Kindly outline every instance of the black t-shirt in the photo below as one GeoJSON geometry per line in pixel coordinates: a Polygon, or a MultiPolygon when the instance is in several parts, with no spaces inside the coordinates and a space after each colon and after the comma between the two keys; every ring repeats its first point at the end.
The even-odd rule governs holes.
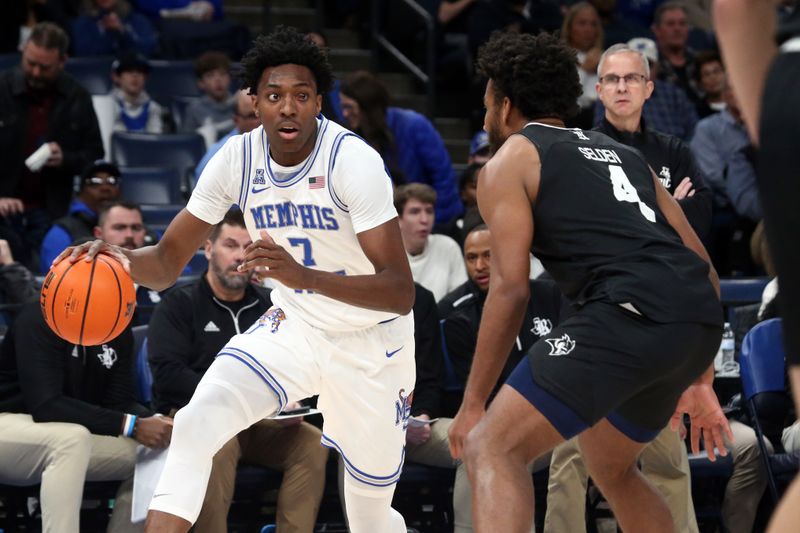
{"type": "Polygon", "coordinates": [[[598,132],[560,128],[531,123],[520,132],[536,146],[541,162],[540,187],[533,211],[535,229],[532,251],[542,262],[567,297],[579,306],[591,301],[602,300],[618,304],[629,304],[655,322],[695,322],[721,326],[722,316],[720,303],[708,278],[709,267],[703,259],[686,247],[657,206],[655,185],[649,168],[639,152],[598,132]]]}

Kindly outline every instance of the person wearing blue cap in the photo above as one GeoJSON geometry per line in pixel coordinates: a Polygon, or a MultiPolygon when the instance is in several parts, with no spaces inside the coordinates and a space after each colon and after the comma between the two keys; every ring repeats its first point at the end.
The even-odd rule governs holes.
{"type": "Polygon", "coordinates": [[[467,161],[468,164],[479,164],[481,165],[487,162],[491,156],[489,139],[486,131],[481,130],[473,136],[470,144],[468,160],[467,161]]]}

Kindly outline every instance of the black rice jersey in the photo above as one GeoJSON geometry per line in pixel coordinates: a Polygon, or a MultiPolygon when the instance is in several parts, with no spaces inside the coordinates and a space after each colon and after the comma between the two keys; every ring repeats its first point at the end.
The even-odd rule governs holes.
{"type": "Polygon", "coordinates": [[[721,326],[722,316],[720,303],[708,278],[709,265],[694,252],[686,247],[657,206],[655,185],[650,169],[639,152],[599,132],[560,128],[531,122],[520,133],[536,146],[541,161],[540,184],[536,201],[533,206],[534,234],[532,249],[567,297],[580,306],[590,301],[601,300],[623,305],[657,322],[696,322],[721,326]]]}

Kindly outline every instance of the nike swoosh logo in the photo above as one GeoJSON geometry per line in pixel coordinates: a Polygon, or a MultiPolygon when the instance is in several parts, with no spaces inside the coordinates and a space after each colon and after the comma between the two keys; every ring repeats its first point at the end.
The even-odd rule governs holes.
{"type": "Polygon", "coordinates": [[[386,357],[389,358],[390,358],[398,352],[403,349],[404,346],[401,346],[401,347],[395,350],[390,352],[387,349],[386,353],[386,357]]]}
{"type": "Polygon", "coordinates": [[[262,192],[270,188],[268,185],[267,187],[265,187],[257,189],[256,187],[252,187],[251,190],[252,193],[255,194],[262,192]]]}

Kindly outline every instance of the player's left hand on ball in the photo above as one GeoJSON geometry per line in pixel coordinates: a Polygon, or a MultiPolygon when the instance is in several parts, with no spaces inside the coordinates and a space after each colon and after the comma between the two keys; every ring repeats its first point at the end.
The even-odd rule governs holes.
{"type": "Polygon", "coordinates": [[[711,462],[716,460],[714,449],[718,450],[721,456],[726,456],[728,452],[723,437],[723,433],[731,443],[734,439],[728,421],[710,384],[693,384],[686,389],[680,398],[671,422],[672,429],[677,430],[682,421],[683,413],[689,414],[691,422],[691,447],[693,453],[700,453],[699,443],[702,435],[705,450],[711,462]]]}
{"type": "Polygon", "coordinates": [[[303,289],[307,287],[306,275],[308,270],[297,263],[293,257],[281,246],[276,243],[265,230],[260,230],[261,238],[250,244],[245,250],[244,262],[238,268],[238,272],[253,271],[261,278],[270,278],[278,281],[290,288],[303,289]]]}

